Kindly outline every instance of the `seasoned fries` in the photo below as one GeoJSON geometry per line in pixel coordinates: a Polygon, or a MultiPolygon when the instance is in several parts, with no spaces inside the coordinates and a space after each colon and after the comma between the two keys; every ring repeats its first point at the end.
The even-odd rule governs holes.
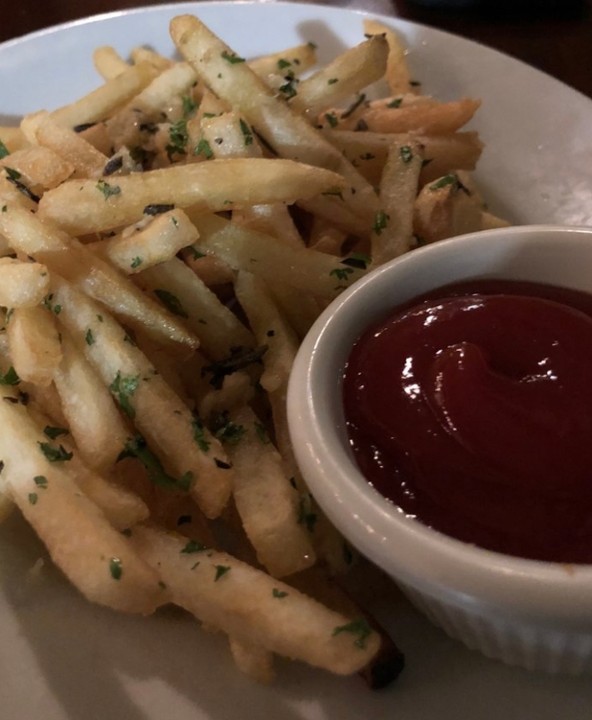
{"type": "Polygon", "coordinates": [[[243,58],[194,16],[174,17],[169,30],[180,59],[172,60],[144,47],[130,48],[126,58],[108,44],[94,50],[93,61],[103,84],[64,108],[44,109],[23,118],[19,128],[0,128],[0,389],[0,522],[15,506],[46,545],[49,555],[87,599],[121,611],[148,614],[168,602],[186,609],[210,629],[226,634],[236,666],[260,683],[273,680],[275,654],[336,673],[367,676],[390,654],[401,667],[399,652],[362,607],[341,591],[337,578],[348,571],[354,555],[312,499],[294,461],[286,420],[286,388],[299,343],[322,309],[369,270],[426,242],[504,222],[489,213],[470,176],[483,148],[476,131],[464,129],[480,105],[475,97],[443,102],[416,92],[400,37],[389,27],[367,19],[358,44],[317,69],[315,47],[306,43],[257,58],[243,58]],[[376,97],[381,81],[389,96],[376,97]]]}

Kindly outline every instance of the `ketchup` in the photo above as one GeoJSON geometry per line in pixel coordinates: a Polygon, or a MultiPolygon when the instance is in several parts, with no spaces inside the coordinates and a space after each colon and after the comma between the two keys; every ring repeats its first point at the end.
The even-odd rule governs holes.
{"type": "Polygon", "coordinates": [[[344,405],[350,442],[358,464],[366,479],[382,494],[419,521],[457,539],[503,553],[533,559],[571,563],[592,563],[592,295],[547,285],[500,280],[474,280],[444,287],[395,310],[386,320],[366,331],[354,345],[344,375],[344,405]]]}

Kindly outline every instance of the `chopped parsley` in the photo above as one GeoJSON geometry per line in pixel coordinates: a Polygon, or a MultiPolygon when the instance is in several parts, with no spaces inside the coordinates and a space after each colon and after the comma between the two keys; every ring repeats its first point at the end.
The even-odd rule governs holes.
{"type": "Polygon", "coordinates": [[[348,279],[350,275],[354,272],[353,268],[349,267],[343,268],[335,268],[329,272],[329,276],[335,276],[338,280],[343,281],[348,279]]]}
{"type": "Polygon", "coordinates": [[[413,154],[411,148],[408,146],[402,146],[400,149],[400,156],[403,163],[408,164],[413,158],[413,154]]]}
{"type": "Polygon", "coordinates": [[[6,373],[3,376],[0,372],[0,385],[14,386],[20,383],[20,379],[13,366],[10,366],[6,373]]]}
{"type": "Polygon", "coordinates": [[[109,562],[109,570],[112,578],[118,581],[121,579],[123,572],[122,563],[120,559],[116,557],[112,557],[109,562]]]}
{"type": "Polygon", "coordinates": [[[116,396],[120,406],[127,416],[133,419],[135,416],[135,411],[130,402],[130,398],[134,395],[139,385],[139,375],[133,376],[122,376],[119,370],[115,378],[109,387],[110,391],[116,396]]]}
{"type": "Polygon", "coordinates": [[[221,52],[221,57],[229,63],[234,64],[244,63],[245,59],[236,55],[235,53],[230,53],[225,50],[221,52]]]}
{"type": "Polygon", "coordinates": [[[284,95],[287,100],[297,95],[296,87],[295,86],[298,82],[297,78],[291,74],[285,77],[286,82],[279,87],[279,91],[284,95]]]}
{"type": "Polygon", "coordinates": [[[201,138],[197,144],[194,150],[194,156],[203,155],[207,159],[211,159],[214,155],[214,154],[208,141],[204,138],[201,138]]]}
{"type": "Polygon", "coordinates": [[[217,581],[232,569],[228,566],[221,565],[217,565],[215,566],[216,570],[214,581],[216,582],[217,581]]]}
{"type": "Polygon", "coordinates": [[[38,442],[39,447],[49,462],[58,462],[69,461],[73,457],[73,453],[68,451],[60,444],[58,448],[46,442],[38,442]]]}
{"type": "Polygon", "coordinates": [[[283,70],[290,67],[292,63],[286,59],[280,58],[277,63],[278,69],[283,70]]]}
{"type": "Polygon", "coordinates": [[[187,129],[187,122],[184,118],[170,125],[169,132],[169,143],[167,144],[165,150],[170,161],[173,155],[178,154],[182,155],[186,154],[186,147],[189,137],[187,129]]]}
{"type": "Polygon", "coordinates": [[[46,477],[44,476],[34,476],[34,481],[37,487],[44,489],[48,488],[48,482],[46,477]]]}
{"type": "Polygon", "coordinates": [[[191,554],[204,551],[208,549],[205,545],[198,541],[194,540],[189,540],[180,552],[183,554],[191,554]]]}
{"type": "Polygon", "coordinates": [[[338,78],[330,78],[327,83],[329,85],[331,85],[335,84],[339,81],[338,78]]]}
{"type": "Polygon", "coordinates": [[[106,200],[110,197],[118,195],[121,193],[121,189],[119,186],[110,184],[103,180],[99,179],[96,186],[99,191],[103,194],[106,200]]]}
{"type": "Polygon", "coordinates": [[[194,417],[192,422],[193,438],[200,450],[207,453],[210,447],[210,442],[207,440],[205,430],[203,423],[200,418],[194,417]]]}
{"type": "Polygon", "coordinates": [[[288,594],[287,592],[279,590],[280,589],[274,588],[272,590],[272,594],[274,598],[280,599],[285,598],[288,594]]]}
{"type": "Polygon", "coordinates": [[[183,117],[186,119],[192,116],[195,112],[197,108],[197,104],[191,96],[182,96],[181,100],[182,102],[183,117]]]}
{"type": "Polygon", "coordinates": [[[335,627],[332,634],[334,636],[344,633],[350,633],[355,636],[354,644],[361,649],[365,649],[367,638],[372,634],[372,630],[367,622],[364,618],[360,618],[341,626],[335,627]]]}
{"type": "Polygon", "coordinates": [[[143,263],[143,259],[141,257],[137,256],[132,259],[130,266],[133,270],[137,268],[143,263]]]}
{"type": "Polygon", "coordinates": [[[330,126],[330,127],[335,128],[339,123],[339,121],[335,113],[325,113],[325,118],[330,126]]]}
{"type": "Polygon", "coordinates": [[[401,106],[403,99],[401,98],[394,98],[394,99],[387,103],[386,107],[390,109],[393,109],[398,108],[401,106]]]}
{"type": "Polygon", "coordinates": [[[188,318],[188,314],[177,297],[168,291],[163,289],[155,289],[154,293],[170,312],[176,315],[184,318],[188,318]]]}
{"type": "Polygon", "coordinates": [[[240,129],[242,133],[244,138],[245,146],[250,146],[253,142],[253,134],[248,124],[241,118],[239,121],[240,129]]]}
{"type": "Polygon", "coordinates": [[[470,196],[470,191],[466,187],[459,179],[455,173],[450,173],[445,175],[437,180],[429,186],[429,190],[435,191],[450,186],[453,192],[461,190],[470,196]]]}
{"type": "Polygon", "coordinates": [[[382,210],[376,212],[373,228],[373,230],[376,235],[380,235],[386,228],[388,224],[389,215],[382,210]]]}
{"type": "Polygon", "coordinates": [[[212,427],[215,437],[221,441],[231,445],[236,445],[242,438],[246,431],[245,427],[230,420],[227,411],[223,411],[212,420],[212,427]]]}
{"type": "Polygon", "coordinates": [[[148,478],[156,485],[168,489],[177,489],[186,491],[190,488],[192,477],[192,473],[186,473],[180,479],[176,479],[166,473],[159,459],[152,453],[145,440],[140,434],[126,440],[124,449],[120,454],[117,459],[119,461],[127,457],[133,457],[137,458],[147,471],[148,478]]]}
{"type": "Polygon", "coordinates": [[[85,336],[85,340],[86,344],[90,346],[94,344],[95,343],[95,339],[91,328],[88,328],[86,333],[85,336]]]}
{"type": "Polygon", "coordinates": [[[47,425],[43,431],[45,435],[49,438],[53,440],[60,436],[65,435],[69,433],[68,429],[60,427],[56,427],[47,425]]]}
{"type": "Polygon", "coordinates": [[[367,255],[363,253],[352,253],[352,255],[341,260],[341,263],[356,269],[364,270],[367,269],[372,259],[367,255]]]}
{"type": "Polygon", "coordinates": [[[28,496],[28,500],[31,505],[35,505],[36,504],[38,500],[38,496],[37,493],[29,493],[28,496]]]}
{"type": "Polygon", "coordinates": [[[11,153],[10,152],[2,140],[0,140],[0,159],[5,157],[9,155],[11,153]]]}
{"type": "Polygon", "coordinates": [[[33,193],[25,184],[21,179],[21,173],[15,169],[5,166],[4,168],[8,181],[12,183],[19,191],[29,199],[38,204],[40,197],[33,193]]]}

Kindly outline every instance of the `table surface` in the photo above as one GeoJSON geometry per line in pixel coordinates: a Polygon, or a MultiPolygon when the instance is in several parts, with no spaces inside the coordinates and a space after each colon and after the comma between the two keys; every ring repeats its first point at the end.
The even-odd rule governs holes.
{"type": "MultiPolygon", "coordinates": [[[[477,41],[520,59],[548,73],[592,98],[592,0],[480,0],[480,4],[491,6],[478,9],[459,8],[437,9],[429,6],[438,0],[332,0],[324,4],[359,9],[400,17],[451,32],[477,41]]],[[[37,0],[19,0],[3,18],[0,24],[0,41],[8,40],[45,27],[90,15],[140,6],[162,4],[162,0],[86,0],[53,0],[41,3],[37,0]]],[[[459,5],[469,0],[455,0],[459,5]]]]}

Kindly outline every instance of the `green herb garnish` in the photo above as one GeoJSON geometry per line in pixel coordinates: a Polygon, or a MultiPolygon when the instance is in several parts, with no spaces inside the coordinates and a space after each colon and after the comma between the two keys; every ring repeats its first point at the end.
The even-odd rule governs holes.
{"type": "Polygon", "coordinates": [[[110,184],[102,179],[99,179],[96,186],[99,191],[104,195],[105,201],[110,197],[118,195],[121,193],[121,189],[119,186],[110,184]]]}
{"type": "Polygon", "coordinates": [[[355,636],[354,644],[361,649],[365,649],[367,638],[372,634],[372,630],[367,622],[363,617],[341,626],[335,627],[332,634],[334,636],[344,633],[350,633],[355,636]]]}
{"type": "Polygon", "coordinates": [[[56,462],[69,461],[73,457],[73,453],[68,451],[60,444],[58,448],[57,448],[46,442],[38,442],[39,447],[49,462],[56,462]]]}
{"type": "Polygon", "coordinates": [[[139,375],[133,376],[122,376],[119,370],[116,376],[109,388],[116,397],[122,410],[132,419],[135,417],[135,411],[130,402],[130,398],[134,395],[139,385],[139,375]]]}
{"type": "Polygon", "coordinates": [[[188,318],[188,315],[178,298],[173,294],[166,290],[162,289],[155,289],[154,292],[159,299],[166,307],[173,314],[184,318],[188,318]]]}

